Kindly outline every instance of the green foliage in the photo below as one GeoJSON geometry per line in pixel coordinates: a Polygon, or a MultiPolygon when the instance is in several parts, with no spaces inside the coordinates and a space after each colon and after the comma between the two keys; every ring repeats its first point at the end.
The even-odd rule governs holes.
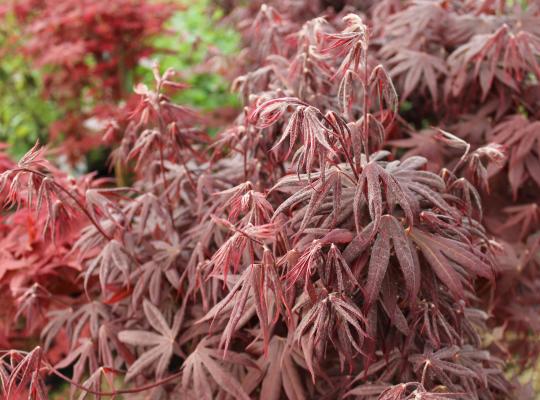
{"type": "Polygon", "coordinates": [[[39,139],[43,141],[47,136],[48,125],[58,117],[58,112],[52,103],[42,98],[41,76],[38,71],[31,68],[28,62],[18,51],[18,33],[12,16],[7,15],[2,23],[0,30],[0,141],[10,144],[10,150],[14,155],[19,156],[23,154],[39,139]]]}
{"type": "MultiPolygon", "coordinates": [[[[222,11],[211,7],[209,0],[199,0],[195,1],[183,0],[179,3],[183,9],[176,12],[167,24],[167,32],[154,39],[154,46],[161,50],[152,57],[158,60],[162,68],[172,68],[180,72],[184,81],[192,86],[175,96],[176,101],[198,107],[205,111],[211,111],[221,107],[235,107],[239,105],[237,97],[230,92],[227,80],[218,74],[198,71],[194,68],[200,66],[207,58],[211,49],[215,48],[222,54],[228,56],[235,54],[239,50],[240,40],[239,34],[229,27],[219,25],[219,21],[222,17],[222,11]]],[[[148,83],[152,83],[152,76],[150,71],[146,68],[144,80],[148,83]]]]}
{"type": "Polygon", "coordinates": [[[511,6],[518,5],[524,10],[527,9],[529,1],[527,0],[507,0],[507,4],[511,6]]]}

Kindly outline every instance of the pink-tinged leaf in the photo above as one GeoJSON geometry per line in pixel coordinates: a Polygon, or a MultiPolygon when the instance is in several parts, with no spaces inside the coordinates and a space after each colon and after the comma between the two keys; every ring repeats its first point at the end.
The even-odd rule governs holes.
{"type": "Polygon", "coordinates": [[[455,297],[460,298],[464,298],[464,291],[460,276],[452,267],[447,260],[439,251],[435,250],[430,247],[429,239],[425,240],[425,236],[421,235],[417,235],[417,230],[414,230],[411,234],[414,241],[418,245],[426,259],[433,269],[438,278],[447,286],[455,297]]]}
{"type": "MultiPolygon", "coordinates": [[[[306,311],[296,329],[295,336],[296,341],[300,342],[304,340],[303,346],[314,351],[308,352],[310,356],[314,352],[317,359],[321,359],[328,344],[332,343],[338,352],[350,363],[355,355],[362,352],[362,345],[367,334],[364,328],[368,321],[352,300],[344,294],[323,292],[321,297],[306,311]],[[335,320],[339,324],[334,324],[335,320]]],[[[312,379],[315,379],[315,371],[311,368],[312,379]]],[[[309,366],[314,364],[306,359],[309,366]]]]}
{"type": "Polygon", "coordinates": [[[153,329],[154,329],[163,335],[168,337],[173,338],[174,334],[163,316],[159,310],[150,301],[146,300],[143,303],[143,307],[144,313],[149,322],[153,329]]]}
{"type": "Polygon", "coordinates": [[[379,96],[383,98],[387,105],[390,109],[392,113],[392,119],[396,113],[397,115],[399,102],[397,93],[393,83],[389,75],[383,66],[379,63],[372,71],[369,80],[370,84],[376,86],[379,96]]]}
{"type": "Polygon", "coordinates": [[[268,360],[265,361],[266,367],[264,378],[261,385],[261,392],[260,397],[271,400],[279,400],[281,396],[282,386],[282,376],[284,372],[283,367],[283,358],[288,356],[286,352],[285,353],[286,344],[276,336],[274,336],[269,345],[269,353],[268,360]]]}
{"type": "Polygon", "coordinates": [[[125,331],[119,332],[118,336],[119,340],[125,343],[137,346],[141,346],[154,345],[160,344],[163,340],[162,336],[151,332],[141,330],[139,331],[125,331]]]}
{"type": "Polygon", "coordinates": [[[107,284],[109,281],[119,278],[119,271],[127,283],[129,280],[129,272],[132,262],[121,243],[115,240],[110,240],[101,251],[98,256],[93,259],[89,264],[84,274],[84,285],[85,289],[88,289],[90,279],[95,270],[99,268],[99,276],[102,289],[105,293],[107,284]]]}
{"type": "MultiPolygon", "coordinates": [[[[168,351],[159,347],[161,346],[156,346],[156,347],[141,354],[134,363],[130,365],[127,373],[125,376],[125,382],[129,381],[139,374],[147,370],[152,364],[156,363],[162,356],[167,357],[168,351]]],[[[158,371],[156,367],[156,376],[160,377],[162,376],[157,375],[158,371]]],[[[163,373],[163,371],[160,372],[163,373]]]]}
{"type": "Polygon", "coordinates": [[[302,381],[301,377],[298,371],[293,362],[292,357],[284,357],[282,363],[282,379],[283,387],[288,399],[293,400],[303,400],[307,398],[302,381]]]}
{"type": "Polygon", "coordinates": [[[383,228],[378,234],[372,247],[369,265],[367,281],[365,289],[365,297],[366,295],[365,306],[368,310],[374,303],[380,291],[383,279],[386,273],[390,257],[390,240],[389,233],[383,228]]]}
{"type": "Polygon", "coordinates": [[[320,239],[323,244],[329,244],[333,243],[338,244],[346,244],[351,242],[355,236],[351,231],[344,229],[334,229],[329,232],[321,239],[320,239]]]}
{"type": "Polygon", "coordinates": [[[323,274],[322,278],[326,285],[331,285],[338,288],[336,289],[340,292],[348,291],[353,287],[358,287],[360,286],[356,278],[338,248],[332,243],[328,252],[323,274]]]}
{"type": "Polygon", "coordinates": [[[362,229],[362,230],[346,247],[343,256],[347,263],[353,262],[367,247],[370,243],[373,237],[372,233],[374,230],[374,222],[372,221],[362,229]]]}
{"type": "Polygon", "coordinates": [[[131,345],[147,347],[149,345],[153,347],[141,354],[137,360],[129,366],[128,372],[125,378],[127,382],[141,373],[151,365],[155,365],[156,378],[162,378],[166,372],[173,354],[179,351],[176,342],[176,337],[179,326],[175,323],[174,330],[171,329],[160,311],[151,303],[145,299],[143,303],[144,314],[152,328],[159,332],[159,335],[151,332],[139,330],[128,330],[119,332],[118,337],[120,341],[131,345]]]}
{"type": "Polygon", "coordinates": [[[209,347],[212,341],[211,339],[203,339],[188,357],[183,364],[183,369],[182,386],[183,390],[187,390],[192,387],[197,397],[208,399],[213,398],[212,394],[214,391],[212,388],[214,383],[225,392],[237,399],[249,400],[250,398],[236,378],[228,372],[224,365],[232,363],[236,365],[254,366],[255,364],[248,358],[238,353],[230,352],[225,359],[221,359],[221,352],[215,351],[209,347]],[[230,363],[226,363],[229,359],[230,363]]]}
{"type": "Polygon", "coordinates": [[[223,370],[219,364],[210,357],[203,352],[200,356],[202,362],[214,381],[226,392],[232,396],[236,399],[244,400],[248,400],[250,399],[236,379],[223,370]]]}
{"type": "Polygon", "coordinates": [[[389,216],[385,216],[387,221],[384,227],[388,230],[392,240],[394,250],[402,271],[406,286],[410,304],[414,303],[420,290],[421,277],[420,272],[420,265],[415,260],[413,253],[416,251],[410,240],[407,236],[403,227],[394,217],[389,216]]]}
{"type": "Polygon", "coordinates": [[[250,122],[254,123],[260,128],[265,128],[272,125],[283,116],[289,106],[292,105],[306,104],[295,98],[278,98],[269,100],[261,104],[254,110],[250,116],[250,122]]]}
{"type": "Polygon", "coordinates": [[[402,208],[410,226],[413,222],[413,210],[415,206],[411,204],[410,197],[405,192],[401,184],[394,176],[384,169],[375,161],[372,161],[365,166],[359,181],[355,194],[353,208],[354,206],[355,221],[357,232],[360,233],[361,229],[361,223],[360,208],[363,200],[367,202],[370,217],[374,223],[372,235],[375,234],[379,226],[383,212],[383,190],[385,190],[388,212],[392,212],[393,206],[397,203],[402,208]]]}

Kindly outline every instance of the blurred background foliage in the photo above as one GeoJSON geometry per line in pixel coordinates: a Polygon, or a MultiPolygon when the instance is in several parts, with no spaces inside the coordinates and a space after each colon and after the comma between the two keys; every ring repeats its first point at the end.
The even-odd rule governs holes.
{"type": "Polygon", "coordinates": [[[42,95],[42,77],[39,71],[33,68],[25,57],[19,53],[21,38],[17,23],[12,14],[8,13],[0,23],[0,142],[8,142],[11,153],[17,156],[24,154],[28,148],[32,146],[36,140],[45,141],[47,137],[48,126],[60,116],[57,108],[54,103],[45,99],[42,95]]]}
{"type": "MultiPolygon", "coordinates": [[[[219,23],[223,15],[222,10],[213,6],[209,0],[199,0],[195,1],[186,0],[178,2],[183,9],[174,13],[166,25],[167,31],[153,40],[153,44],[158,50],[153,58],[158,60],[163,69],[172,68],[180,72],[185,80],[191,87],[175,96],[177,101],[195,106],[204,111],[212,111],[224,107],[237,107],[239,103],[236,95],[232,94],[229,89],[230,84],[221,74],[199,71],[200,66],[204,64],[213,54],[220,54],[224,56],[232,56],[239,51],[240,41],[240,35],[234,30],[219,23]]],[[[146,83],[150,85],[153,81],[150,69],[141,66],[144,70],[146,83]]]]}
{"type": "MultiPolygon", "coordinates": [[[[126,88],[129,93],[134,84],[141,81],[150,85],[153,79],[150,66],[155,59],[163,69],[172,68],[179,71],[182,80],[191,86],[174,97],[177,102],[194,106],[210,116],[215,112],[239,107],[237,96],[230,92],[229,83],[220,73],[227,68],[218,61],[233,56],[239,50],[240,35],[231,28],[218,24],[223,12],[208,0],[173,0],[174,12],[161,32],[150,39],[149,45],[157,50],[147,58],[142,58],[134,69],[124,74],[126,88]]],[[[44,92],[44,77],[49,67],[38,67],[20,51],[25,42],[30,38],[13,13],[6,8],[4,14],[0,13],[0,141],[9,143],[9,152],[16,157],[21,157],[38,139],[43,143],[47,143],[51,137],[51,126],[69,125],[70,104],[62,103],[44,92]]],[[[103,150],[99,148],[86,153],[86,166],[78,166],[84,170],[102,162],[104,157],[103,150]]],[[[91,87],[82,93],[88,93],[78,106],[86,111],[99,102],[92,98],[91,87]]],[[[89,65],[96,61],[89,56],[84,59],[89,65]]],[[[122,105],[126,99],[120,99],[118,106],[122,105]]]]}

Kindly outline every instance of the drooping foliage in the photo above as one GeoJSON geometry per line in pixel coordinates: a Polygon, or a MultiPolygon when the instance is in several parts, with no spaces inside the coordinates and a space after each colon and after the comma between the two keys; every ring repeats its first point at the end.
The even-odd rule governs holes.
{"type": "Polygon", "coordinates": [[[40,335],[40,348],[2,353],[0,372],[3,395],[46,398],[45,374],[57,375],[70,381],[73,395],[134,395],[143,392],[152,398],[309,399],[313,398],[406,399],[526,399],[527,388],[508,378],[516,367],[533,368],[538,354],[540,245],[538,203],[540,141],[536,132],[537,70],[540,11],[535,4],[511,4],[501,1],[387,1],[337,4],[294,2],[237,7],[226,18],[238,22],[247,42],[239,60],[246,72],[232,83],[244,102],[244,110],[213,139],[194,110],[171,101],[172,92],[185,89],[174,71],[153,67],[155,86],[136,85],[137,104],[106,129],[105,138],[116,147],[110,161],[132,172],[134,182],[126,188],[88,176],[70,179],[46,160],[44,149],[36,146],[16,164],[2,158],[0,181],[6,208],[0,283],[11,289],[7,321],[19,321],[26,335],[40,335]],[[123,377],[123,388],[115,386],[117,377],[123,377]]]}

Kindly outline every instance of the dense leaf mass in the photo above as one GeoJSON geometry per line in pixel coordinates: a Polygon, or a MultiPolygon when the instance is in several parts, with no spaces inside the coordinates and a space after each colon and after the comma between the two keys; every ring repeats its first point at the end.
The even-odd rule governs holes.
{"type": "MultiPolygon", "coordinates": [[[[9,398],[22,395],[46,399],[45,373],[70,380],[73,395],[121,395],[137,399],[140,391],[154,399],[310,399],[349,398],[391,400],[414,399],[527,399],[527,387],[510,378],[517,368],[534,368],[538,357],[540,266],[540,138],[538,134],[540,10],[535,3],[498,1],[380,1],[320,2],[277,2],[237,7],[225,18],[240,25],[247,42],[239,60],[246,72],[232,84],[244,100],[244,110],[212,139],[194,110],[171,101],[170,92],[183,89],[174,72],[154,66],[155,87],[135,86],[139,104],[108,127],[107,138],[117,138],[111,161],[134,173],[132,185],[120,188],[90,176],[72,179],[46,161],[44,149],[36,146],[16,164],[1,159],[0,185],[7,209],[1,239],[0,284],[10,289],[6,321],[16,321],[26,334],[41,334],[41,345],[28,353],[14,350],[0,353],[0,391],[9,398]],[[123,388],[113,385],[122,376],[123,388]]],[[[13,344],[0,334],[0,343],[13,344]]]]}

